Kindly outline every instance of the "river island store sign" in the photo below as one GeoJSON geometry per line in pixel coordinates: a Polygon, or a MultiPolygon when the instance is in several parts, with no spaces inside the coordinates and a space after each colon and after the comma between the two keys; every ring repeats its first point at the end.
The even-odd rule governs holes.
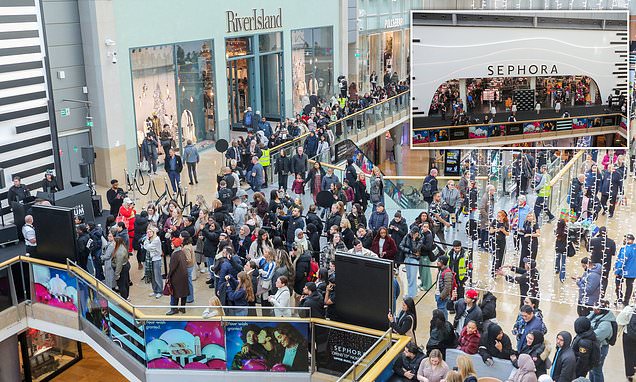
{"type": "Polygon", "coordinates": [[[227,27],[227,33],[245,32],[281,28],[282,26],[282,9],[278,7],[278,13],[269,15],[265,13],[263,8],[259,9],[253,8],[251,14],[244,16],[234,11],[226,11],[227,27]]]}

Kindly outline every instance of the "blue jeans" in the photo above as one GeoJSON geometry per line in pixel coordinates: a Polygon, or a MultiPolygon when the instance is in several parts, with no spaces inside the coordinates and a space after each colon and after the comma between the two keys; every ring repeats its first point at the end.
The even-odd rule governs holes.
{"type": "Polygon", "coordinates": [[[601,346],[600,356],[600,360],[599,365],[591,369],[589,373],[589,378],[590,382],[604,382],[603,368],[604,360],[608,354],[609,348],[609,344],[604,344],[606,345],[601,346]]]}
{"type": "Polygon", "coordinates": [[[215,276],[210,269],[211,269],[214,264],[215,259],[213,258],[215,257],[206,257],[205,259],[206,263],[209,273],[211,279],[214,280],[215,278],[215,276]]]}
{"type": "Polygon", "coordinates": [[[155,294],[163,294],[163,283],[161,267],[162,267],[162,260],[157,260],[152,262],[152,276],[151,281],[152,289],[155,294]]]}
{"type": "Polygon", "coordinates": [[[419,260],[412,257],[406,257],[405,262],[407,277],[407,291],[406,295],[415,298],[418,290],[417,285],[417,279],[419,264],[419,260]]]}
{"type": "Polygon", "coordinates": [[[555,271],[560,273],[559,274],[559,278],[562,283],[565,280],[566,274],[566,264],[567,254],[565,253],[558,253],[556,254],[555,265],[555,271]]]}
{"type": "Polygon", "coordinates": [[[103,273],[103,268],[100,257],[97,255],[93,254],[92,256],[91,254],[93,266],[95,271],[95,276],[98,280],[103,281],[105,280],[104,271],[103,273]]]}
{"type": "Polygon", "coordinates": [[[194,292],[193,288],[192,275],[193,274],[194,266],[187,268],[188,278],[189,295],[188,295],[187,299],[187,303],[193,303],[194,301],[194,296],[193,292],[194,292]]]}
{"type": "Polygon", "coordinates": [[[447,304],[449,300],[449,298],[443,299],[441,299],[439,295],[435,295],[435,297],[437,308],[443,312],[446,320],[448,320],[448,315],[447,304]]]}
{"type": "Polygon", "coordinates": [[[175,171],[168,171],[168,177],[169,177],[173,192],[177,192],[177,188],[179,187],[180,181],[180,173],[179,173],[175,171]]]}

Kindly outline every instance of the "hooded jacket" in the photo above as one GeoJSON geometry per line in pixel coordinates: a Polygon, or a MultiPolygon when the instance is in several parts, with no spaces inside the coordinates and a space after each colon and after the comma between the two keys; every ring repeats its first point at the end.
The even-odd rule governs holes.
{"type": "Polygon", "coordinates": [[[572,337],[570,333],[566,331],[563,331],[558,334],[563,338],[564,344],[562,348],[557,348],[550,373],[551,378],[556,382],[570,382],[576,378],[576,357],[571,347],[572,337]]]}
{"type": "Polygon", "coordinates": [[[616,322],[616,318],[613,312],[609,310],[604,311],[599,314],[592,312],[587,316],[590,322],[600,346],[608,345],[608,341],[612,336],[613,333],[612,322],[616,322]]]}
{"type": "Polygon", "coordinates": [[[481,303],[479,305],[481,309],[483,317],[483,321],[492,320],[490,319],[496,318],[496,304],[497,298],[490,292],[486,292],[483,296],[481,303]]]}
{"type": "Polygon", "coordinates": [[[626,278],[636,278],[636,244],[628,244],[621,248],[617,257],[615,265],[615,272],[617,275],[621,275],[626,278]]]}
{"type": "Polygon", "coordinates": [[[578,303],[585,306],[594,306],[598,301],[600,297],[601,283],[601,264],[595,263],[592,268],[585,271],[581,278],[577,279],[577,285],[579,288],[579,296],[578,303]]]}
{"type": "Polygon", "coordinates": [[[600,345],[592,328],[590,320],[586,317],[580,317],[575,320],[574,326],[576,334],[577,334],[572,343],[572,348],[576,357],[576,377],[584,377],[593,367],[597,366],[600,359],[600,345]]]}
{"type": "Polygon", "coordinates": [[[376,233],[382,227],[388,227],[389,219],[387,212],[384,209],[381,213],[375,210],[371,213],[370,219],[369,217],[368,225],[371,230],[376,233]]]}
{"type": "Polygon", "coordinates": [[[537,380],[535,365],[531,356],[527,354],[521,354],[518,359],[517,364],[518,364],[518,368],[507,382],[536,382],[537,380]]]}
{"type": "Polygon", "coordinates": [[[480,345],[478,351],[484,363],[489,359],[495,358],[506,359],[510,360],[510,356],[514,353],[511,342],[508,336],[504,333],[500,341],[496,339],[498,335],[503,332],[502,328],[497,324],[492,324],[488,326],[487,333],[481,337],[480,345]],[[497,341],[502,342],[502,349],[500,352],[495,346],[497,341]]]}
{"type": "MultiPolygon", "coordinates": [[[[543,332],[540,330],[535,330],[531,332],[535,338],[529,347],[526,341],[523,345],[519,354],[527,354],[531,356],[535,366],[537,377],[547,373],[547,365],[546,361],[549,357],[550,351],[549,347],[546,345],[543,332]]],[[[517,367],[519,359],[512,363],[517,367]]]]}

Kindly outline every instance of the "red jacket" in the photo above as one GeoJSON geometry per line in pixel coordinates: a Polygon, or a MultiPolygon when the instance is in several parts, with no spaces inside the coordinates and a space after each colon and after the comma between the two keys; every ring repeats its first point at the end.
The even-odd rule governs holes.
{"type": "Polygon", "coordinates": [[[473,333],[470,336],[467,332],[467,327],[463,327],[459,340],[459,349],[467,354],[476,354],[478,350],[480,342],[480,334],[478,330],[473,333]]]}
{"type": "Polygon", "coordinates": [[[394,260],[397,253],[397,246],[395,242],[388,234],[385,238],[385,242],[384,243],[382,252],[385,252],[384,256],[380,251],[379,247],[379,243],[380,237],[378,233],[373,240],[370,250],[376,254],[380,257],[385,259],[394,260]]]}

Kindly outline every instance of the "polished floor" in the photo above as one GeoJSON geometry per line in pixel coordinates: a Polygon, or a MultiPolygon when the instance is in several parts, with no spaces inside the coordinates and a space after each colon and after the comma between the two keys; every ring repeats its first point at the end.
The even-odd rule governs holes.
{"type": "MultiPolygon", "coordinates": [[[[563,329],[573,332],[573,323],[576,318],[576,285],[569,277],[581,274],[579,259],[587,254],[583,248],[576,257],[568,259],[567,268],[568,279],[562,284],[554,274],[554,244],[553,225],[546,223],[542,226],[538,259],[540,270],[541,307],[549,330],[546,337],[553,346],[556,334],[563,329]]],[[[517,286],[507,283],[501,278],[492,281],[488,276],[489,254],[479,252],[475,257],[475,278],[480,280],[480,287],[492,290],[498,298],[497,310],[499,322],[509,335],[517,315],[519,299],[517,295],[517,286]]],[[[216,184],[215,179],[216,171],[222,164],[222,157],[217,152],[209,151],[202,154],[199,176],[199,185],[189,186],[189,199],[198,194],[204,195],[208,202],[212,199],[216,184]]],[[[620,244],[620,240],[633,226],[632,222],[636,212],[630,200],[635,186],[631,179],[626,187],[627,203],[617,208],[616,216],[610,221],[605,215],[599,218],[598,225],[607,225],[609,236],[620,244]]],[[[167,311],[169,302],[167,297],[156,298],[148,296],[150,292],[150,285],[140,281],[143,275],[134,265],[130,273],[134,284],[131,290],[131,300],[133,304],[155,307],[149,310],[154,314],[161,315],[167,311]]],[[[435,306],[433,293],[429,293],[420,300],[417,306],[418,318],[418,327],[417,331],[418,343],[425,344],[428,336],[428,330],[431,313],[435,306]]],[[[623,359],[620,341],[611,349],[604,368],[608,380],[624,381],[623,370],[623,359]]],[[[187,316],[199,316],[213,292],[205,283],[208,275],[200,274],[195,283],[195,302],[189,306],[202,306],[198,308],[190,308],[187,316]]],[[[462,229],[447,231],[447,242],[455,238],[466,240],[462,229]]],[[[137,205],[141,206],[153,199],[136,192],[130,195],[137,199],[137,205]]],[[[517,260],[513,249],[510,249],[505,262],[513,265],[517,260]]],[[[400,281],[402,292],[406,289],[405,272],[400,272],[400,281]]],[[[608,294],[613,294],[613,280],[609,282],[608,294]]],[[[414,161],[405,161],[411,169],[415,170],[414,161]]],[[[501,200],[499,202],[507,205],[511,201],[501,200]]],[[[161,174],[155,177],[161,180],[161,174]]],[[[182,179],[187,183],[187,176],[182,179]]],[[[389,211],[391,217],[394,211],[389,211]]],[[[420,292],[418,299],[424,293],[420,292]]],[[[436,272],[431,275],[435,278],[436,272]]],[[[512,248],[512,243],[507,246],[512,248]]]]}
{"type": "Polygon", "coordinates": [[[88,345],[84,344],[82,346],[83,359],[52,380],[58,382],[126,382],[127,380],[103,358],[88,345]]]}

